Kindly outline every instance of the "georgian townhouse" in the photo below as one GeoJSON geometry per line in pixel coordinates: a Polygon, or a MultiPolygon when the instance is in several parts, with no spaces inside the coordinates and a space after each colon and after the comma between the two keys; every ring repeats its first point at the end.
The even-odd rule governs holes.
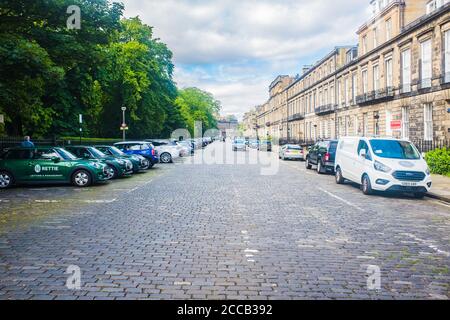
{"type": "MultiPolygon", "coordinates": [[[[292,141],[307,141],[322,138],[334,138],[345,135],[386,135],[407,138],[413,141],[423,142],[450,139],[450,5],[449,0],[374,0],[370,3],[372,7],[372,17],[357,30],[359,40],[357,46],[349,46],[337,47],[314,65],[304,67],[301,75],[284,88],[287,103],[280,102],[276,104],[285,110],[276,111],[281,118],[280,138],[292,141]]],[[[260,132],[273,132],[268,129],[273,122],[268,121],[259,123],[265,128],[260,132]]],[[[277,95],[282,96],[282,92],[277,91],[277,95]]]]}

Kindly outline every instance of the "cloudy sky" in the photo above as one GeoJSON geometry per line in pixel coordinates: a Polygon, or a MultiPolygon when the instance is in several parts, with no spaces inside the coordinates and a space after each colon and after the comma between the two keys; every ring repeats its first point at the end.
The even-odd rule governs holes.
{"type": "Polygon", "coordinates": [[[125,17],[139,16],[146,23],[154,27],[154,34],[167,44],[174,54],[174,61],[176,66],[175,79],[179,87],[195,86],[212,93],[223,103],[222,115],[235,114],[240,118],[244,112],[255,106],[264,102],[268,97],[268,86],[278,74],[288,74],[294,76],[299,73],[302,65],[313,63],[330,51],[336,45],[357,44],[356,30],[369,16],[369,0],[121,0],[125,6],[125,17]]]}

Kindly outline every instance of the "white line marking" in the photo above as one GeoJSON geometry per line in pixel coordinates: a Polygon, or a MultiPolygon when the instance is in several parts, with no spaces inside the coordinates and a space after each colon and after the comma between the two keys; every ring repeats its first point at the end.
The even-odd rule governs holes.
{"type": "Polygon", "coordinates": [[[58,203],[62,201],[58,200],[49,200],[43,199],[45,200],[35,200],[36,203],[58,203]]]}
{"type": "Polygon", "coordinates": [[[107,200],[82,200],[82,202],[87,203],[111,203],[116,201],[116,199],[109,199],[107,200]]]}
{"type": "Polygon", "coordinates": [[[332,197],[339,200],[352,207],[360,211],[364,211],[363,209],[356,205],[328,191],[319,187],[318,188],[318,189],[326,193],[332,197]]]}
{"type": "Polygon", "coordinates": [[[419,238],[413,234],[409,233],[402,233],[402,235],[407,236],[411,238],[420,243],[425,245],[436,252],[436,253],[444,255],[447,257],[450,257],[450,253],[446,251],[442,250],[441,250],[435,245],[431,243],[434,241],[430,240],[426,240],[419,238]]]}
{"type": "Polygon", "coordinates": [[[5,200],[0,199],[0,202],[4,202],[5,203],[10,202],[10,200],[3,199],[5,200]]]}

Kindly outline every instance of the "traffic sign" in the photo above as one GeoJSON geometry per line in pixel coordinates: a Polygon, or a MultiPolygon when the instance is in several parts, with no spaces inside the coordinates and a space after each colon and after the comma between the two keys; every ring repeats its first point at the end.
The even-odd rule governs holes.
{"type": "Polygon", "coordinates": [[[79,114],[79,123],[82,124],[83,122],[83,118],[82,114],[79,114]]]}
{"type": "Polygon", "coordinates": [[[126,107],[121,107],[121,109],[122,111],[126,111],[126,107]]]}
{"type": "Polygon", "coordinates": [[[121,131],[130,129],[126,126],[124,127],[120,127],[120,129],[121,131]]]}

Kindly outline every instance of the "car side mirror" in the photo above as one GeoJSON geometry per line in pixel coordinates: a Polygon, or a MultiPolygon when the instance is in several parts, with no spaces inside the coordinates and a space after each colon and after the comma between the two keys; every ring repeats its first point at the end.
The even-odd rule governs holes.
{"type": "Polygon", "coordinates": [[[365,159],[366,157],[366,150],[365,149],[361,149],[359,153],[359,155],[360,157],[365,159]]]}
{"type": "Polygon", "coordinates": [[[86,153],[85,154],[84,153],[82,157],[85,159],[89,159],[90,157],[90,155],[86,153]]]}
{"type": "Polygon", "coordinates": [[[60,158],[55,156],[56,157],[52,157],[51,160],[55,163],[61,162],[60,161],[61,159],[60,158]]]}

